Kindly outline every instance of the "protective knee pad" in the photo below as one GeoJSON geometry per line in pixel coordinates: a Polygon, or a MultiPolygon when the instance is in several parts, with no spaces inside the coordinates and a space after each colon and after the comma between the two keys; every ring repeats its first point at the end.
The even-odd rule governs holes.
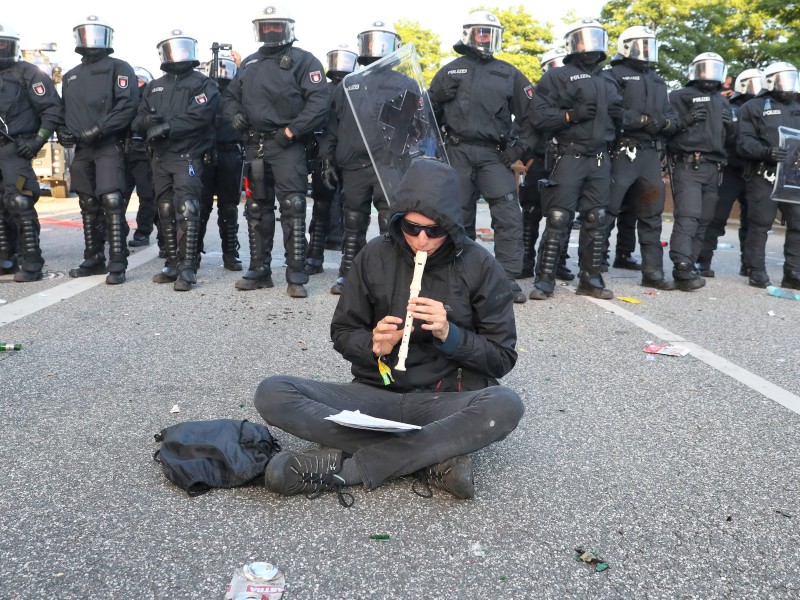
{"type": "Polygon", "coordinates": [[[8,210],[13,215],[23,215],[34,210],[35,203],[33,198],[25,195],[19,194],[13,196],[8,204],[8,210]]]}
{"type": "Polygon", "coordinates": [[[305,214],[307,206],[306,198],[301,194],[289,194],[279,199],[280,210],[282,215],[288,217],[297,217],[305,214]]]}
{"type": "Polygon", "coordinates": [[[552,230],[561,232],[569,229],[571,218],[570,212],[565,210],[555,208],[550,210],[547,216],[547,227],[552,230]]]}
{"type": "Polygon", "coordinates": [[[158,212],[159,218],[161,222],[167,221],[174,220],[176,215],[174,206],[171,199],[167,199],[169,200],[164,200],[158,203],[158,212]]]}
{"type": "Polygon", "coordinates": [[[347,230],[365,233],[368,230],[370,215],[350,209],[345,208],[343,211],[343,220],[344,228],[347,230]]]}
{"type": "Polygon", "coordinates": [[[108,213],[115,213],[120,214],[125,212],[126,204],[122,194],[118,192],[110,192],[112,193],[103,194],[100,198],[100,202],[103,209],[108,213]]]}
{"type": "Polygon", "coordinates": [[[199,220],[200,213],[199,202],[196,198],[189,198],[179,202],[177,209],[184,219],[188,221],[194,221],[199,220]]]}
{"type": "Polygon", "coordinates": [[[101,206],[100,202],[97,198],[90,196],[83,195],[79,195],[79,206],[82,212],[87,213],[96,213],[100,210],[101,206]]]}
{"type": "Polygon", "coordinates": [[[596,207],[581,215],[584,224],[584,228],[588,231],[600,230],[604,230],[606,226],[606,213],[604,208],[596,207]]]}

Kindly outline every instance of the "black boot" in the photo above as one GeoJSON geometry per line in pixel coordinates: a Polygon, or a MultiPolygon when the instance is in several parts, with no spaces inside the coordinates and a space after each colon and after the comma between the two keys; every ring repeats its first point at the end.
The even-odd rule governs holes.
{"type": "Polygon", "coordinates": [[[305,233],[305,218],[307,206],[307,200],[303,194],[290,194],[279,199],[281,209],[282,227],[284,228],[287,292],[290,297],[297,298],[304,298],[308,295],[305,286],[309,279],[309,275],[304,270],[306,260],[307,244],[305,233]]]}
{"type": "Polygon", "coordinates": [[[613,267],[622,269],[640,271],[642,267],[640,263],[631,255],[620,255],[616,255],[613,263],[613,267]]]}
{"type": "Polygon", "coordinates": [[[581,235],[588,237],[588,242],[584,242],[579,258],[580,267],[579,278],[576,294],[590,296],[600,299],[613,299],[613,292],[605,286],[601,273],[606,235],[605,212],[603,208],[595,208],[588,211],[583,217],[581,235]]]}
{"type": "Polygon", "coordinates": [[[109,260],[108,269],[109,273],[105,282],[110,285],[117,285],[125,282],[125,274],[129,252],[126,242],[126,233],[125,212],[126,204],[122,195],[117,191],[101,196],[101,201],[106,217],[106,227],[109,246],[109,260]]]}
{"type": "Polygon", "coordinates": [[[781,285],[783,287],[793,289],[800,290],[800,270],[784,267],[784,273],[781,285]]]}
{"type": "Polygon", "coordinates": [[[108,273],[103,249],[104,243],[99,234],[98,223],[100,216],[100,200],[90,197],[84,197],[79,200],[83,225],[84,245],[84,259],[76,268],[69,270],[69,276],[75,278],[90,276],[108,273]]]}
{"type": "Polygon", "coordinates": [[[172,288],[176,291],[189,291],[197,283],[196,272],[199,261],[200,228],[201,224],[199,209],[199,201],[191,198],[184,201],[182,208],[183,220],[181,226],[183,234],[179,244],[178,263],[177,270],[178,276],[172,288]]]}
{"type": "Polygon", "coordinates": [[[238,223],[238,213],[236,205],[229,206],[225,205],[221,206],[218,203],[218,213],[219,217],[218,221],[223,257],[223,266],[226,270],[233,271],[242,271],[243,266],[239,256],[238,223]]]}
{"type": "Polygon", "coordinates": [[[642,275],[641,286],[653,288],[666,291],[674,290],[676,286],[674,282],[666,279],[663,271],[644,272],[643,270],[642,275]]]}
{"type": "Polygon", "coordinates": [[[673,276],[675,284],[675,288],[682,291],[692,291],[703,287],[706,283],[704,279],[695,271],[692,264],[687,262],[675,263],[673,270],[673,276]]]}
{"type": "Polygon", "coordinates": [[[344,233],[342,247],[342,255],[339,272],[339,276],[336,282],[331,288],[331,294],[338,295],[342,293],[345,278],[351,267],[354,259],[364,242],[369,224],[369,215],[346,208],[344,210],[344,233]]]}
{"type": "Polygon", "coordinates": [[[710,278],[715,278],[715,272],[711,268],[711,262],[702,260],[699,259],[695,266],[696,270],[700,276],[710,278]]]}
{"type": "Polygon", "coordinates": [[[536,277],[533,288],[529,295],[531,300],[545,300],[554,294],[556,273],[562,250],[562,240],[564,236],[568,235],[570,218],[569,212],[559,209],[553,209],[548,213],[546,225],[540,244],[538,260],[536,266],[536,277]]]}
{"type": "Polygon", "coordinates": [[[247,209],[248,238],[250,250],[250,259],[249,268],[235,284],[236,289],[248,291],[263,288],[270,288],[274,285],[271,276],[271,251],[273,243],[275,224],[274,201],[270,201],[249,199],[247,203],[247,209]]]}
{"type": "Polygon", "coordinates": [[[177,270],[178,260],[177,225],[173,207],[170,199],[167,202],[159,206],[160,230],[163,240],[166,260],[165,265],[161,272],[152,277],[152,281],[156,283],[172,283],[176,281],[178,274],[177,270]]]}
{"type": "Polygon", "coordinates": [[[42,269],[44,264],[39,241],[39,233],[40,229],[34,206],[33,200],[27,196],[17,195],[11,201],[15,207],[14,213],[19,232],[18,246],[19,258],[19,269],[14,276],[14,282],[31,282],[41,280],[43,276],[42,269]]]}
{"type": "Polygon", "coordinates": [[[3,215],[0,215],[0,274],[10,274],[15,273],[18,269],[18,258],[13,249],[11,239],[9,235],[9,226],[13,226],[4,219],[3,215]]]}
{"type": "Polygon", "coordinates": [[[314,208],[312,212],[312,219],[309,229],[309,239],[305,265],[304,269],[306,274],[310,275],[322,273],[323,269],[325,244],[328,235],[331,204],[329,198],[314,198],[314,208]]]}

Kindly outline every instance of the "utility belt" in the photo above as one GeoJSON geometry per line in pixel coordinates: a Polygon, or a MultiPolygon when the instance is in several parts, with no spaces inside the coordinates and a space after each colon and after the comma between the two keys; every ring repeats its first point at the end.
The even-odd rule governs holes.
{"type": "Polygon", "coordinates": [[[714,164],[720,170],[725,166],[726,161],[716,158],[711,158],[704,154],[698,151],[699,152],[687,153],[673,153],[670,158],[673,164],[678,164],[691,165],[694,170],[699,169],[699,165],[705,163],[714,164]]]}
{"type": "Polygon", "coordinates": [[[0,136],[0,147],[5,146],[6,144],[13,143],[9,139],[3,136],[0,136]]]}
{"type": "Polygon", "coordinates": [[[445,141],[448,145],[455,146],[463,144],[491,148],[501,152],[507,148],[507,140],[503,140],[500,142],[496,142],[484,140],[471,140],[449,133],[445,133],[445,141]]]}
{"type": "Polygon", "coordinates": [[[644,149],[653,149],[660,152],[662,148],[661,144],[661,140],[656,139],[646,140],[640,140],[626,137],[620,139],[614,144],[614,148],[611,153],[614,158],[624,155],[632,162],[636,159],[638,151],[644,149]]]}
{"type": "Polygon", "coordinates": [[[608,158],[608,151],[605,149],[599,149],[594,152],[581,152],[569,151],[569,147],[557,143],[554,139],[548,142],[545,158],[545,169],[552,174],[561,158],[564,156],[571,156],[578,159],[584,158],[595,159],[598,167],[602,165],[604,161],[608,158]]]}
{"type": "Polygon", "coordinates": [[[241,153],[242,149],[241,144],[237,143],[217,143],[216,148],[218,152],[234,152],[241,153]]]}
{"type": "Polygon", "coordinates": [[[747,182],[751,181],[754,176],[758,177],[762,177],[771,184],[775,183],[777,166],[760,161],[758,162],[748,163],[743,170],[742,175],[743,179],[747,182]]]}

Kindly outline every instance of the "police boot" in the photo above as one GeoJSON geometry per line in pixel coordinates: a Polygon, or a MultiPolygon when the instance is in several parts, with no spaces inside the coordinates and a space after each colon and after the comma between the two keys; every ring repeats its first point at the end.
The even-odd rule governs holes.
{"type": "Polygon", "coordinates": [[[177,224],[171,199],[159,205],[159,212],[160,232],[163,238],[165,257],[166,258],[165,265],[161,272],[152,277],[152,281],[159,284],[175,282],[179,273],[177,271],[178,259],[177,224]]]}
{"type": "Polygon", "coordinates": [[[129,252],[126,242],[125,221],[125,212],[126,204],[122,195],[118,192],[112,192],[101,197],[101,202],[106,215],[109,249],[109,255],[108,274],[105,282],[110,285],[116,285],[125,282],[125,274],[129,252]]]}
{"type": "Polygon", "coordinates": [[[703,277],[714,278],[716,273],[711,268],[711,260],[707,259],[699,258],[695,266],[695,270],[697,271],[699,275],[703,277]]]}
{"type": "Polygon", "coordinates": [[[622,269],[640,271],[642,267],[640,263],[630,254],[620,254],[616,255],[613,263],[613,267],[622,269]]]}
{"type": "Polygon", "coordinates": [[[342,257],[339,272],[339,276],[336,282],[331,288],[330,293],[339,296],[342,292],[345,278],[351,267],[354,259],[363,244],[361,240],[365,239],[369,223],[369,214],[364,214],[350,209],[344,208],[344,233],[342,247],[342,257]]]}
{"type": "Polygon", "coordinates": [[[534,274],[534,270],[536,254],[536,249],[535,247],[538,236],[538,223],[533,222],[532,211],[523,210],[523,246],[522,267],[520,273],[515,276],[519,279],[531,278],[534,274]]]}
{"type": "Polygon", "coordinates": [[[5,274],[10,274],[15,273],[18,269],[18,257],[13,251],[8,229],[5,221],[2,215],[0,215],[0,275],[5,274]]]}
{"type": "Polygon", "coordinates": [[[238,213],[236,205],[226,205],[220,206],[218,203],[219,229],[223,259],[223,266],[226,270],[233,271],[241,271],[243,267],[239,256],[238,223],[238,213]]]}
{"type": "Polygon", "coordinates": [[[522,290],[519,285],[514,278],[510,277],[508,279],[511,290],[512,295],[512,299],[515,304],[524,304],[527,300],[527,296],[522,290]]]}
{"type": "Polygon", "coordinates": [[[703,287],[706,283],[704,279],[695,271],[692,264],[687,262],[674,263],[673,274],[675,288],[682,291],[691,291],[703,287]]]}
{"type": "Polygon", "coordinates": [[[42,271],[44,263],[39,242],[39,225],[34,207],[34,200],[30,197],[19,194],[12,199],[10,212],[15,216],[19,233],[18,243],[19,261],[19,269],[14,276],[14,282],[31,282],[41,280],[43,276],[42,271]]]}
{"type": "Polygon", "coordinates": [[[544,300],[553,295],[555,287],[555,276],[561,252],[563,236],[568,235],[568,231],[570,216],[567,211],[559,209],[552,209],[548,214],[545,228],[540,245],[537,267],[537,274],[533,288],[529,295],[531,300],[544,300]]]}
{"type": "Polygon", "coordinates": [[[795,269],[784,266],[784,273],[782,281],[781,286],[787,288],[800,290],[800,269],[795,269]]]}
{"type": "Polygon", "coordinates": [[[580,268],[578,285],[575,294],[590,296],[600,299],[613,299],[613,292],[605,286],[601,273],[601,266],[603,258],[606,235],[605,212],[604,208],[593,208],[583,215],[581,234],[588,237],[588,243],[582,244],[583,249],[579,257],[580,268]]]}
{"type": "Polygon", "coordinates": [[[748,284],[751,286],[764,289],[770,285],[770,279],[765,269],[760,269],[750,268],[748,272],[748,278],[749,276],[748,284]]]}
{"type": "Polygon", "coordinates": [[[273,243],[275,224],[274,201],[258,200],[251,198],[247,200],[246,209],[250,255],[249,268],[235,284],[236,289],[248,291],[263,288],[270,288],[274,286],[271,276],[271,251],[273,243]]]}
{"type": "Polygon", "coordinates": [[[297,298],[304,298],[308,295],[305,286],[309,279],[309,275],[304,271],[307,247],[307,241],[305,235],[305,219],[307,204],[304,194],[294,193],[280,199],[282,225],[285,229],[285,249],[287,292],[290,297],[297,298]]]}
{"type": "Polygon", "coordinates": [[[343,222],[341,194],[337,191],[331,202],[331,208],[328,229],[328,233],[325,242],[325,248],[330,250],[341,251],[343,239],[343,222]]]}
{"type": "Polygon", "coordinates": [[[666,279],[663,271],[658,270],[656,271],[643,271],[642,273],[641,286],[653,288],[666,291],[674,290],[676,286],[674,282],[666,279]]]}
{"type": "Polygon", "coordinates": [[[325,242],[328,231],[328,222],[319,215],[315,215],[312,219],[310,227],[308,249],[304,269],[307,275],[322,273],[323,269],[325,242]]]}
{"type": "Polygon", "coordinates": [[[97,198],[89,197],[82,197],[79,201],[83,225],[84,245],[84,259],[77,268],[69,270],[69,276],[75,278],[108,273],[103,248],[104,244],[99,232],[98,223],[101,217],[101,209],[100,202],[97,198]]]}
{"type": "Polygon", "coordinates": [[[196,274],[199,252],[199,238],[201,222],[199,212],[199,203],[196,199],[190,198],[185,200],[179,208],[183,217],[181,225],[182,236],[179,245],[177,273],[177,278],[172,288],[176,291],[189,291],[197,283],[196,274]]]}

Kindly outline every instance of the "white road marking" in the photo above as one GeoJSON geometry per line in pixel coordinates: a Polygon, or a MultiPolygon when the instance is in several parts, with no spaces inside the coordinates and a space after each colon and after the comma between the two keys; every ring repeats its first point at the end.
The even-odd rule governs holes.
{"type": "Polygon", "coordinates": [[[584,298],[628,321],[640,328],[671,344],[677,344],[690,350],[690,354],[713,368],[734,379],[771,400],[780,404],[795,413],[800,414],[800,397],[735,364],[695,343],[667,330],[660,326],[609,301],[586,297],[584,298]]]}

